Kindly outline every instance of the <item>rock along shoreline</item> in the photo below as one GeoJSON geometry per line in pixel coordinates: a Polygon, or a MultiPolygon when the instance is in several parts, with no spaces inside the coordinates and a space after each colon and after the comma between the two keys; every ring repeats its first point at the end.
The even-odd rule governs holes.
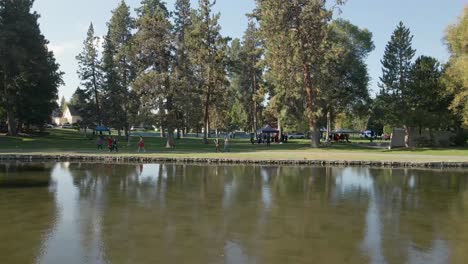
{"type": "Polygon", "coordinates": [[[432,168],[436,169],[451,168],[457,168],[468,169],[468,162],[452,162],[448,161],[440,162],[385,161],[333,160],[275,160],[220,158],[186,158],[180,157],[126,156],[94,155],[63,154],[0,154],[0,162],[82,162],[128,163],[149,163],[166,162],[170,163],[215,164],[243,164],[247,165],[251,164],[264,165],[290,165],[313,166],[330,166],[377,167],[400,168],[432,168]]]}

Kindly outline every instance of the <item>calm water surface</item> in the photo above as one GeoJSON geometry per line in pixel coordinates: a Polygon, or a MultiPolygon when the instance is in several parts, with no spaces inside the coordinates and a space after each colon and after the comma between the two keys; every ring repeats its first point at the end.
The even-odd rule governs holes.
{"type": "Polygon", "coordinates": [[[16,264],[33,263],[54,264],[117,263],[266,263],[270,264],[299,263],[468,263],[468,170],[431,170],[250,166],[208,166],[161,164],[139,165],[85,164],[59,163],[55,164],[0,164],[0,263],[16,264]]]}

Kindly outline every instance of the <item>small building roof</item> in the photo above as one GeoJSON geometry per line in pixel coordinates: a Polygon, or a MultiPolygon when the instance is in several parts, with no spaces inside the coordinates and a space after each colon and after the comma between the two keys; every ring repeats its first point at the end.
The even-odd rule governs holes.
{"type": "Polygon", "coordinates": [[[273,128],[269,125],[265,125],[263,128],[258,131],[258,132],[267,134],[274,133],[279,133],[279,130],[273,128]]]}
{"type": "Polygon", "coordinates": [[[349,129],[337,129],[330,132],[333,134],[359,134],[362,132],[358,131],[349,129]]]}
{"type": "Polygon", "coordinates": [[[71,115],[74,116],[80,116],[80,115],[77,109],[73,106],[67,106],[67,107],[69,110],[71,115]]]}

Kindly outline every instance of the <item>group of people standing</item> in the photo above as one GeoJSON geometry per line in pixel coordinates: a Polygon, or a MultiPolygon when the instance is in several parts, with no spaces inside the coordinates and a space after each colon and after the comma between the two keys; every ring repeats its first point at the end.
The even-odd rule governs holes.
{"type": "MultiPolygon", "coordinates": [[[[99,150],[103,150],[104,148],[104,143],[107,142],[107,146],[109,150],[109,152],[118,152],[118,142],[116,138],[111,136],[107,137],[107,139],[103,138],[105,137],[101,135],[102,136],[99,136],[96,142],[98,151],[99,150]]],[[[140,136],[140,138],[138,144],[138,152],[146,152],[145,147],[145,145],[143,137],[140,136]]]]}
{"type": "Polygon", "coordinates": [[[110,136],[105,140],[104,135],[103,137],[102,135],[98,137],[97,142],[97,149],[99,150],[103,150],[105,141],[107,142],[107,146],[109,150],[109,152],[114,152],[112,151],[118,152],[118,142],[116,138],[110,136]]]}
{"type": "MultiPolygon", "coordinates": [[[[230,152],[229,139],[227,136],[224,141],[224,148],[223,152],[230,152]]],[[[217,137],[214,141],[216,149],[216,153],[221,152],[221,143],[219,139],[217,137]]]]}

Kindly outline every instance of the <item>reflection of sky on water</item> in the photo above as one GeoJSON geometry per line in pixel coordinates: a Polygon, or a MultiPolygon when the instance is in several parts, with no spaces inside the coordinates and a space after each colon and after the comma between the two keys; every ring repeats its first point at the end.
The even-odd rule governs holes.
{"type": "MultiPolygon", "coordinates": [[[[59,164],[55,166],[52,174],[52,178],[57,184],[55,199],[59,211],[57,217],[54,229],[47,239],[44,241],[42,254],[39,258],[38,263],[65,263],[69,264],[78,263],[105,263],[103,253],[103,248],[101,234],[101,220],[100,209],[93,206],[88,200],[84,206],[80,206],[79,194],[66,163],[63,167],[59,164]],[[91,221],[89,230],[86,230],[87,226],[83,225],[87,221],[91,221]]],[[[97,197],[97,201],[101,200],[101,197],[97,197]]]]}
{"type": "MultiPolygon", "coordinates": [[[[386,221],[390,225],[397,224],[400,220],[400,213],[402,200],[401,191],[401,187],[385,186],[392,190],[391,194],[382,198],[373,176],[372,178],[368,169],[350,168],[345,169],[334,169],[338,172],[335,181],[336,187],[334,191],[333,200],[340,199],[346,199],[357,193],[366,192],[369,196],[368,208],[366,214],[365,220],[366,221],[364,238],[360,248],[369,256],[369,262],[377,264],[388,263],[384,253],[383,246],[384,240],[383,233],[386,221]],[[384,213],[382,207],[385,202],[383,199],[392,199],[395,208],[385,208],[386,211],[397,210],[393,213],[387,214],[388,219],[383,220],[384,213]]],[[[450,252],[449,244],[445,241],[440,239],[435,239],[431,248],[427,252],[420,248],[410,241],[406,241],[402,238],[401,244],[408,244],[407,252],[408,256],[407,263],[412,264],[441,263],[448,263],[450,252]]],[[[416,177],[412,174],[407,181],[408,186],[411,190],[417,188],[416,177]]]]}
{"type": "Polygon", "coordinates": [[[408,249],[408,263],[415,264],[425,264],[429,263],[434,264],[440,264],[449,263],[449,246],[447,242],[443,240],[437,239],[432,242],[432,247],[429,252],[425,252],[418,248],[414,245],[411,245],[408,249]]]}
{"type": "Polygon", "coordinates": [[[267,185],[263,185],[262,188],[262,193],[261,191],[263,205],[265,209],[271,209],[272,201],[272,196],[270,187],[267,185]]]}
{"type": "Polygon", "coordinates": [[[272,196],[271,189],[269,185],[270,175],[269,175],[267,170],[263,168],[261,168],[262,184],[261,194],[263,205],[265,209],[270,209],[272,204],[272,196]]]}
{"type": "Polygon", "coordinates": [[[414,175],[412,175],[409,180],[408,184],[409,188],[414,189],[416,186],[416,181],[414,175]]]}
{"type": "Polygon", "coordinates": [[[374,264],[383,263],[387,263],[383,254],[382,243],[382,225],[381,218],[380,207],[377,196],[373,188],[370,188],[370,197],[368,210],[366,214],[366,229],[363,243],[362,245],[364,250],[366,251],[370,258],[370,263],[376,263],[374,264]]]}
{"type": "Polygon", "coordinates": [[[230,209],[232,202],[234,192],[237,186],[235,179],[233,179],[233,180],[227,183],[225,183],[224,187],[223,202],[222,200],[223,208],[226,209],[230,209]]]}
{"type": "Polygon", "coordinates": [[[352,168],[347,168],[345,169],[340,169],[340,173],[336,178],[335,184],[336,182],[335,196],[344,197],[360,192],[366,192],[369,196],[369,203],[365,219],[366,223],[364,238],[361,246],[363,251],[369,256],[370,263],[380,264],[381,263],[387,263],[384,256],[382,245],[383,241],[382,232],[382,223],[377,191],[375,188],[374,180],[370,175],[368,169],[352,168]]]}
{"type": "Polygon", "coordinates": [[[141,184],[142,183],[157,183],[161,175],[163,178],[167,178],[167,170],[163,170],[161,174],[161,165],[159,164],[144,164],[146,165],[141,165],[140,174],[137,181],[141,184]]]}
{"type": "Polygon", "coordinates": [[[136,177],[135,182],[141,188],[136,188],[136,197],[138,202],[143,205],[149,207],[153,206],[153,201],[158,200],[161,207],[165,209],[166,197],[165,193],[166,193],[168,173],[168,167],[173,165],[159,164],[145,164],[139,166],[139,175],[136,177]]]}
{"type": "Polygon", "coordinates": [[[374,180],[369,174],[366,170],[353,168],[347,168],[345,169],[340,169],[340,175],[336,177],[336,187],[335,191],[339,192],[342,196],[352,192],[363,191],[370,193],[373,189],[374,180]]]}
{"type": "Polygon", "coordinates": [[[230,264],[251,263],[248,257],[244,252],[242,248],[241,244],[235,241],[227,241],[225,246],[224,249],[224,256],[225,262],[223,263],[230,264]]]}
{"type": "MultiPolygon", "coordinates": [[[[394,263],[395,254],[401,254],[397,257],[408,264],[431,263],[449,263],[451,246],[433,225],[430,219],[417,220],[411,224],[424,224],[423,228],[431,228],[432,236],[420,238],[408,231],[408,217],[416,217],[407,213],[415,207],[405,207],[407,199],[419,199],[425,201],[418,188],[426,187],[424,180],[417,172],[395,170],[390,174],[381,174],[380,170],[361,168],[328,168],[325,174],[316,176],[314,184],[324,184],[328,199],[326,207],[331,207],[332,213],[339,212],[345,207],[354,208],[361,228],[352,247],[366,257],[366,263],[394,263]]],[[[166,164],[137,165],[129,169],[128,177],[97,176],[98,170],[89,169],[69,172],[77,168],[57,164],[52,173],[53,189],[58,210],[54,227],[48,236],[43,240],[42,253],[36,263],[63,263],[67,264],[82,263],[107,263],[103,241],[103,213],[110,202],[110,196],[105,193],[110,181],[117,180],[126,184],[125,190],[120,190],[127,195],[124,199],[133,199],[140,206],[170,212],[170,202],[180,199],[181,205],[185,205],[189,196],[185,196],[180,192],[185,191],[174,184],[188,184],[175,178],[183,167],[166,164]],[[79,179],[81,187],[77,186],[73,177],[79,179]]],[[[220,218],[229,232],[219,245],[218,257],[222,257],[225,263],[255,263],[256,253],[250,251],[252,244],[246,244],[244,238],[259,244],[255,246],[260,248],[267,232],[278,223],[285,220],[277,215],[282,206],[290,206],[295,204],[281,204],[281,199],[287,199],[287,196],[278,196],[283,184],[289,184],[300,191],[302,187],[300,179],[290,182],[292,173],[285,168],[261,166],[244,175],[230,175],[229,167],[211,171],[219,173],[212,180],[209,191],[223,194],[216,202],[217,208],[222,205],[220,218]],[[243,226],[232,220],[237,221],[239,212],[246,213],[245,207],[256,208],[251,218],[245,218],[252,224],[243,226]],[[247,200],[239,195],[248,195],[251,199],[247,200]],[[244,234],[242,230],[249,230],[244,234]]],[[[164,228],[164,236],[168,244],[177,243],[183,229],[179,230],[177,225],[167,224],[164,228]]],[[[302,201],[302,195],[292,196],[299,205],[302,201]]],[[[195,175],[196,179],[201,183],[204,175],[195,175]]],[[[197,192],[198,185],[185,190],[197,192]]],[[[313,190],[304,179],[304,188],[313,190]]],[[[314,186],[320,191],[322,186],[314,186]]],[[[196,210],[204,210],[202,205],[196,210]]]]}

